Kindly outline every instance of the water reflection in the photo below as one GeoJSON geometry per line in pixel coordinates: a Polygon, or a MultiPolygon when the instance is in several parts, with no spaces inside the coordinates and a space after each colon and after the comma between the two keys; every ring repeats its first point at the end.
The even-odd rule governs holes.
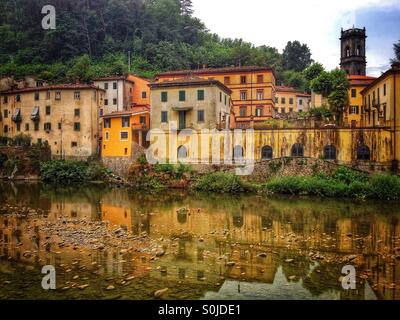
{"type": "Polygon", "coordinates": [[[4,261],[11,260],[27,265],[41,265],[45,264],[70,265],[77,261],[78,265],[105,279],[110,276],[125,278],[129,275],[136,280],[135,285],[143,293],[136,298],[148,298],[149,289],[164,284],[172,289],[172,298],[261,299],[400,299],[399,290],[400,281],[398,276],[400,263],[399,224],[400,211],[393,204],[378,203],[355,203],[331,200],[278,198],[268,199],[257,196],[245,196],[189,195],[179,192],[166,192],[154,195],[130,192],[118,189],[108,190],[101,188],[71,189],[56,189],[44,186],[37,186],[4,184],[0,186],[0,203],[8,206],[4,213],[10,213],[13,205],[24,206],[43,211],[45,219],[10,218],[0,214],[0,254],[4,261]],[[101,252],[70,247],[57,254],[56,242],[51,243],[41,252],[41,245],[46,240],[37,227],[46,221],[66,218],[93,221],[108,221],[110,228],[121,227],[139,236],[146,235],[162,244],[167,254],[156,258],[148,253],[132,252],[121,255],[120,248],[110,249],[101,252]],[[349,262],[345,259],[350,255],[358,255],[350,262],[357,267],[358,276],[357,291],[343,291],[339,279],[342,266],[349,262]],[[39,255],[32,257],[27,253],[38,251],[39,255]]]}

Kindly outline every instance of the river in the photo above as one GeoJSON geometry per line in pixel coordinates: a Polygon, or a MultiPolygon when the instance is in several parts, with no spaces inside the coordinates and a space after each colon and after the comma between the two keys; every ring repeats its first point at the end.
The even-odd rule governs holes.
{"type": "Polygon", "coordinates": [[[165,299],[270,299],[400,299],[400,206],[392,203],[289,197],[269,197],[254,195],[221,195],[166,191],[156,193],[138,192],[100,186],[60,188],[38,184],[0,183],[0,299],[153,299],[155,290],[169,288],[165,299]],[[58,248],[56,240],[46,242],[39,226],[58,219],[104,221],[114,228],[123,228],[135,235],[142,235],[159,243],[166,253],[156,257],[140,250],[126,252],[117,247],[98,250],[75,247],[58,248]],[[57,290],[43,290],[41,268],[45,265],[54,265],[57,273],[57,290]],[[343,290],[341,272],[344,265],[354,265],[357,275],[356,290],[343,290]],[[40,219],[13,214],[13,206],[27,207],[42,213],[40,219]]]}

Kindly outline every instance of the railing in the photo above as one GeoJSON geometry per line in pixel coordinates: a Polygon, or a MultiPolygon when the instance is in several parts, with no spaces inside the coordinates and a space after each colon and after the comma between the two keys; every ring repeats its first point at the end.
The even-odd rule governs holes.
{"type": "Polygon", "coordinates": [[[137,131],[148,130],[148,128],[146,124],[132,124],[131,127],[132,130],[137,131]]]}

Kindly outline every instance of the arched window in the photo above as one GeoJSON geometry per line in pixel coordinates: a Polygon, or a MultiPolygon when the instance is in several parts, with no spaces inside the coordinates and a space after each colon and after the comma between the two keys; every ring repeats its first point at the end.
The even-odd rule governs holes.
{"type": "Polygon", "coordinates": [[[264,146],[262,149],[262,160],[269,160],[273,158],[273,152],[272,147],[268,146],[264,146]]]}
{"type": "Polygon", "coordinates": [[[293,145],[291,154],[293,158],[294,157],[304,157],[304,148],[302,144],[298,143],[297,143],[293,145]]]}
{"type": "Polygon", "coordinates": [[[345,50],[345,55],[346,57],[350,57],[350,48],[348,45],[345,50]]]}
{"type": "Polygon", "coordinates": [[[332,145],[328,145],[324,147],[324,159],[327,160],[336,160],[336,148],[332,145]]]}
{"type": "Polygon", "coordinates": [[[242,161],[244,158],[244,150],[242,146],[238,145],[237,144],[234,148],[233,157],[234,161],[242,161]]]}
{"type": "Polygon", "coordinates": [[[361,46],[357,46],[357,48],[356,52],[357,56],[361,56],[361,46]]]}
{"type": "Polygon", "coordinates": [[[186,159],[188,156],[188,152],[186,147],[184,146],[180,146],[178,149],[178,160],[181,159],[186,159]]]}
{"type": "Polygon", "coordinates": [[[362,144],[358,146],[357,151],[357,160],[370,160],[370,151],[369,147],[364,144],[362,144]]]}

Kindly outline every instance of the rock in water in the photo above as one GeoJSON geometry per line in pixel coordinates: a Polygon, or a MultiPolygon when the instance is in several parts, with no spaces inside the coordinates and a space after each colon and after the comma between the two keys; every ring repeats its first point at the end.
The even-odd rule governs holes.
{"type": "Polygon", "coordinates": [[[165,289],[158,290],[154,293],[154,297],[157,298],[162,298],[162,296],[164,296],[169,290],[169,288],[163,288],[165,289]]]}

